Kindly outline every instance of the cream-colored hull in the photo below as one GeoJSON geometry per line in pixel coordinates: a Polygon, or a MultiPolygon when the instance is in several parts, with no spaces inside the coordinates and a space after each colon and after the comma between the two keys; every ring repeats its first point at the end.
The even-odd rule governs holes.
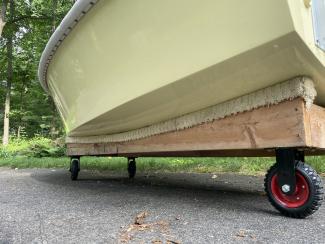
{"type": "Polygon", "coordinates": [[[85,15],[65,39],[55,53],[50,63],[45,77],[50,93],[54,98],[70,136],[89,136],[114,134],[141,128],[209,107],[297,76],[310,76],[315,82],[318,94],[317,103],[325,105],[325,53],[314,44],[311,9],[305,7],[304,1],[296,0],[207,0],[203,1],[193,0],[134,0],[130,1],[122,0],[109,1],[101,0],[85,15]]]}

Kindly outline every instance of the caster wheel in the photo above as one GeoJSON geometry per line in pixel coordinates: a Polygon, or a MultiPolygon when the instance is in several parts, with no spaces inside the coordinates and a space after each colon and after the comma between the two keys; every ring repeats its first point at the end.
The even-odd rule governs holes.
{"type": "Polygon", "coordinates": [[[136,162],[134,158],[130,158],[129,160],[128,158],[128,170],[129,178],[131,179],[135,177],[136,173],[136,162]]]}
{"type": "Polygon", "coordinates": [[[77,158],[72,158],[71,161],[70,166],[71,180],[75,181],[76,180],[77,180],[80,169],[80,160],[77,158]]]}
{"type": "Polygon", "coordinates": [[[289,195],[284,194],[278,184],[277,177],[277,164],[271,167],[266,175],[265,180],[265,190],[267,194],[269,200],[274,207],[279,211],[286,216],[296,218],[305,218],[310,215],[317,211],[321,205],[323,198],[323,185],[320,176],[308,165],[300,161],[296,161],[296,189],[293,194],[289,195]]]}

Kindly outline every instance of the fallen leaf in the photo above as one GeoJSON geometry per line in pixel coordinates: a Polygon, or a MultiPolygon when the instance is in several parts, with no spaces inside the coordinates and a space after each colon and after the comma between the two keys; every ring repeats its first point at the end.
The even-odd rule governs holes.
{"type": "MultiPolygon", "coordinates": [[[[142,212],[136,216],[134,223],[124,228],[123,229],[120,234],[119,241],[123,243],[127,243],[139,232],[149,231],[152,232],[158,232],[164,235],[169,233],[169,230],[170,226],[168,222],[163,220],[157,222],[145,223],[144,222],[145,218],[148,216],[148,212],[142,212]]],[[[161,244],[164,243],[159,240],[155,240],[151,242],[157,244],[161,244]]],[[[177,244],[181,242],[173,241],[171,241],[166,243],[177,244]]]]}
{"type": "Polygon", "coordinates": [[[162,244],[163,242],[159,240],[156,240],[152,241],[152,244],[162,244]]]}
{"type": "Polygon", "coordinates": [[[240,230],[239,233],[236,234],[237,237],[239,237],[243,238],[247,236],[247,235],[244,230],[240,230]]]}
{"type": "Polygon", "coordinates": [[[144,211],[146,212],[143,212],[137,215],[135,219],[135,222],[134,223],[138,225],[142,225],[143,224],[145,219],[148,215],[148,212],[144,211]]]}

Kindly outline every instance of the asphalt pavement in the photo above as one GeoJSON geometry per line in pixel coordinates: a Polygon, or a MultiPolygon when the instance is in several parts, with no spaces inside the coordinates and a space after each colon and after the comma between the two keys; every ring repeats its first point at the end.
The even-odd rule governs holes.
{"type": "Polygon", "coordinates": [[[126,174],[114,174],[109,172],[81,171],[79,181],[71,182],[68,170],[34,169],[19,170],[0,168],[0,243],[148,243],[167,243],[171,244],[186,243],[325,243],[325,206],[312,216],[304,220],[292,219],[280,215],[268,202],[263,190],[263,177],[246,176],[231,174],[215,174],[158,173],[138,174],[135,180],[128,180],[126,174]]]}

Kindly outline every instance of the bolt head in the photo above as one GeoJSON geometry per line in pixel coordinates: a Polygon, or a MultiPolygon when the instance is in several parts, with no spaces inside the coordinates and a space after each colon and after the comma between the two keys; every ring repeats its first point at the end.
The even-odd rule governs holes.
{"type": "Polygon", "coordinates": [[[284,193],[288,193],[290,190],[290,186],[286,184],[282,186],[282,190],[284,193]]]}

